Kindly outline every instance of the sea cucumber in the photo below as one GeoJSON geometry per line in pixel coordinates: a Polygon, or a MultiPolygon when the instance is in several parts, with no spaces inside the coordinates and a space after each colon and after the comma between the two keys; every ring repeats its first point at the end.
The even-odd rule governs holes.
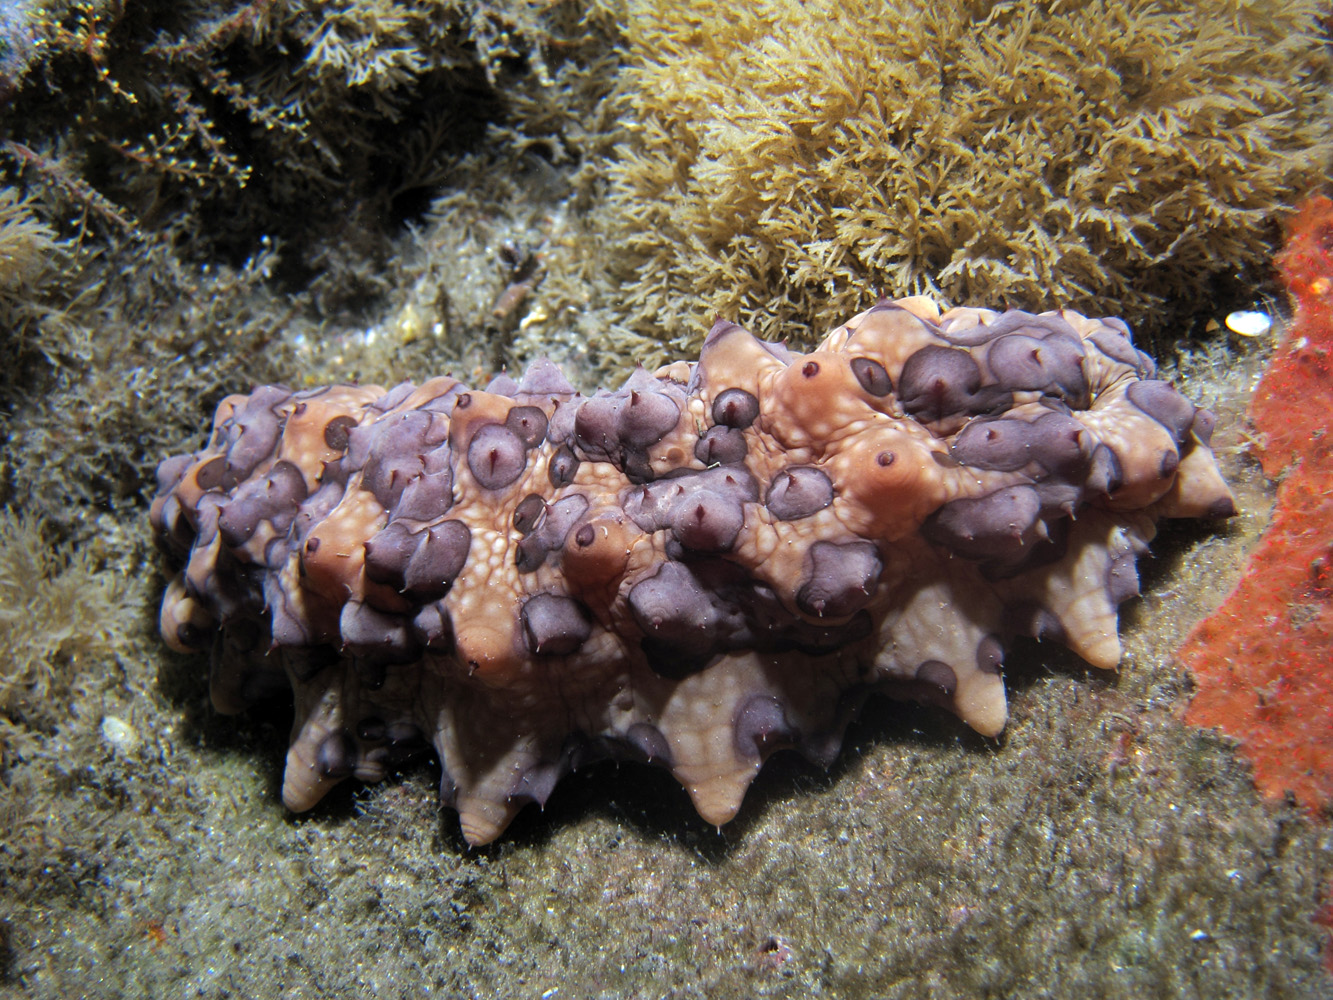
{"type": "Polygon", "coordinates": [[[441,800],[457,809],[469,843],[493,841],[527,801],[543,802],[568,769],[607,755],[667,766],[710,823],[730,821],[767,755],[786,746],[826,763],[838,752],[846,723],[872,689],[945,706],[982,734],[996,735],[1006,723],[1001,641],[1016,633],[1058,640],[1099,668],[1118,665],[1117,605],[1138,592],[1137,562],[1161,517],[1228,517],[1235,508],[1208,446],[1215,418],[1162,381],[1121,320],[938,307],[920,297],[880,303],[831,332],[815,351],[801,355],[720,320],[708,335],[697,363],[678,362],[583,398],[548,360],[535,361],[518,381],[502,374],[479,392],[448,376],[391,388],[342,385],[299,391],[272,385],[221,401],[205,449],[163,461],[150,520],[175,573],[162,604],[161,633],[178,650],[212,649],[211,694],[219,711],[236,712],[290,684],[296,711],[282,794],[288,808],[305,811],[346,776],[375,782],[404,757],[433,745],[442,765],[441,800]]]}

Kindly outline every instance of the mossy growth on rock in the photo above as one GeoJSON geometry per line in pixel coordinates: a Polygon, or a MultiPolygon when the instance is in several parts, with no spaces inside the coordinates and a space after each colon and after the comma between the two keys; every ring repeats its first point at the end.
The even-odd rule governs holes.
{"type": "Polygon", "coordinates": [[[0,22],[0,55],[26,39],[43,57],[10,66],[0,57],[0,107],[9,126],[0,147],[0,164],[53,202],[86,213],[95,229],[107,229],[111,238],[169,235],[187,258],[243,262],[263,235],[287,248],[279,275],[291,285],[313,286],[326,302],[346,309],[379,290],[365,272],[383,264],[403,223],[419,221],[434,198],[457,179],[460,161],[489,145],[516,159],[526,153],[558,164],[576,160],[598,142],[599,129],[585,112],[610,87],[615,67],[605,59],[612,10],[596,1],[469,3],[462,0],[316,0],[234,3],[218,0],[184,6],[156,1],[127,6],[117,0],[36,0],[0,22]]]}
{"type": "Polygon", "coordinates": [[[161,455],[198,436],[220,396],[258,382],[395,381],[414,371],[479,370],[483,380],[504,362],[516,315],[493,315],[516,267],[503,257],[565,259],[574,252],[557,238],[559,203],[590,197],[593,161],[609,150],[614,120],[597,112],[615,80],[618,7],[612,2],[409,3],[329,1],[125,5],[111,0],[33,0],[0,18],[0,343],[9,361],[0,374],[0,502],[34,515],[60,534],[83,538],[98,510],[134,511],[161,455]]]}
{"type": "Polygon", "coordinates": [[[123,580],[99,565],[92,546],[56,545],[41,521],[0,507],[0,719],[17,720],[37,729],[64,723],[84,686],[99,687],[104,677],[114,672],[115,633],[123,627],[122,606],[123,580]]]}
{"type": "Polygon", "coordinates": [[[947,301],[1038,309],[1067,306],[1161,330],[1196,311],[1220,290],[1209,285],[1269,259],[1284,205],[1323,177],[1329,150],[1324,102],[1326,59],[1315,3],[1179,2],[905,2],[901,0],[764,0],[742,5],[695,0],[687,4],[635,6],[627,30],[633,54],[621,79],[630,136],[612,167],[613,196],[624,219],[630,326],[662,331],[693,348],[713,315],[752,324],[758,334],[806,341],[879,297],[931,292],[947,301]]]}

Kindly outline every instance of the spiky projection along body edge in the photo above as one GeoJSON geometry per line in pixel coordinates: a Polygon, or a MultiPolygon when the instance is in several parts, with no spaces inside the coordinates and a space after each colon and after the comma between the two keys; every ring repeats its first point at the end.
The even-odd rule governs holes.
{"type": "Polygon", "coordinates": [[[1161,381],[1120,320],[936,306],[917,297],[882,303],[834,330],[814,352],[801,356],[722,321],[711,330],[697,363],[677,362],[585,399],[546,361],[535,362],[517,383],[503,375],[478,392],[447,376],[394,388],[339,386],[296,392],[270,385],[220,403],[206,448],[162,462],[151,518],[161,546],[182,568],[169,585],[160,616],[164,639],[178,650],[213,648],[211,695],[219,711],[236,712],[290,682],[297,711],[282,794],[289,809],[308,810],[340,779],[380,780],[393,763],[432,744],[443,766],[441,793],[474,845],[495,839],[527,801],[542,802],[569,768],[608,754],[669,767],[708,822],[727,823],[769,753],[789,745],[824,763],[837,753],[847,721],[872,689],[941,704],[983,734],[996,735],[1006,722],[1001,640],[1016,633],[1056,639],[1101,669],[1118,665],[1117,605],[1138,591],[1135,564],[1161,517],[1227,517],[1235,509],[1208,447],[1214,418],[1161,381]]]}

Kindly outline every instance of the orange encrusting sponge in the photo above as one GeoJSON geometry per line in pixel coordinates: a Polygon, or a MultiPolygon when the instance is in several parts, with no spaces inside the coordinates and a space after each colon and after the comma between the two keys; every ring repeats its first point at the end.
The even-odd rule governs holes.
{"type": "Polygon", "coordinates": [[[1195,677],[1197,692],[1185,717],[1190,724],[1218,728],[1240,741],[1240,752],[1252,762],[1256,784],[1265,795],[1278,796],[1290,791],[1307,808],[1320,811],[1333,802],[1333,450],[1329,432],[1333,425],[1333,201],[1320,197],[1307,203],[1293,224],[1286,248],[1277,261],[1297,306],[1291,334],[1277,351],[1251,402],[1249,417],[1256,431],[1254,450],[1268,476],[1281,479],[1273,519],[1236,588],[1217,611],[1194,628],[1176,655],[1195,677]]]}

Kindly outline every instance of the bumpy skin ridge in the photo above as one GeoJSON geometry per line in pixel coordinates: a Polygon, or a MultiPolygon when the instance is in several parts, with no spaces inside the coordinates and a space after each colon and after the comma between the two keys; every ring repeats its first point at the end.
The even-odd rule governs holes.
{"type": "Polygon", "coordinates": [[[1160,517],[1221,517],[1234,511],[1208,445],[1214,419],[1160,380],[1120,320],[961,308],[941,314],[927,299],[883,302],[835,330],[805,356],[719,321],[697,361],[634,374],[621,390],[580,397],[548,361],[535,362],[518,382],[502,375],[480,392],[447,377],[385,389],[342,385],[298,392],[272,385],[221,402],[205,449],[162,462],[151,523],[176,572],[162,604],[161,629],[171,647],[212,650],[212,698],[220,711],[236,712],[290,683],[297,707],[282,796],[292,810],[307,810],[344,777],[378,781],[393,764],[432,745],[443,763],[442,800],[456,808],[470,843],[494,840],[527,801],[543,802],[566,770],[607,754],[670,768],[709,822],[728,822],[767,755],[790,745],[825,763],[837,753],[847,721],[871,689],[942,705],[988,736],[1004,727],[1003,639],[1020,632],[1061,641],[1098,668],[1118,664],[1117,605],[1137,592],[1136,564],[1160,517]]]}

